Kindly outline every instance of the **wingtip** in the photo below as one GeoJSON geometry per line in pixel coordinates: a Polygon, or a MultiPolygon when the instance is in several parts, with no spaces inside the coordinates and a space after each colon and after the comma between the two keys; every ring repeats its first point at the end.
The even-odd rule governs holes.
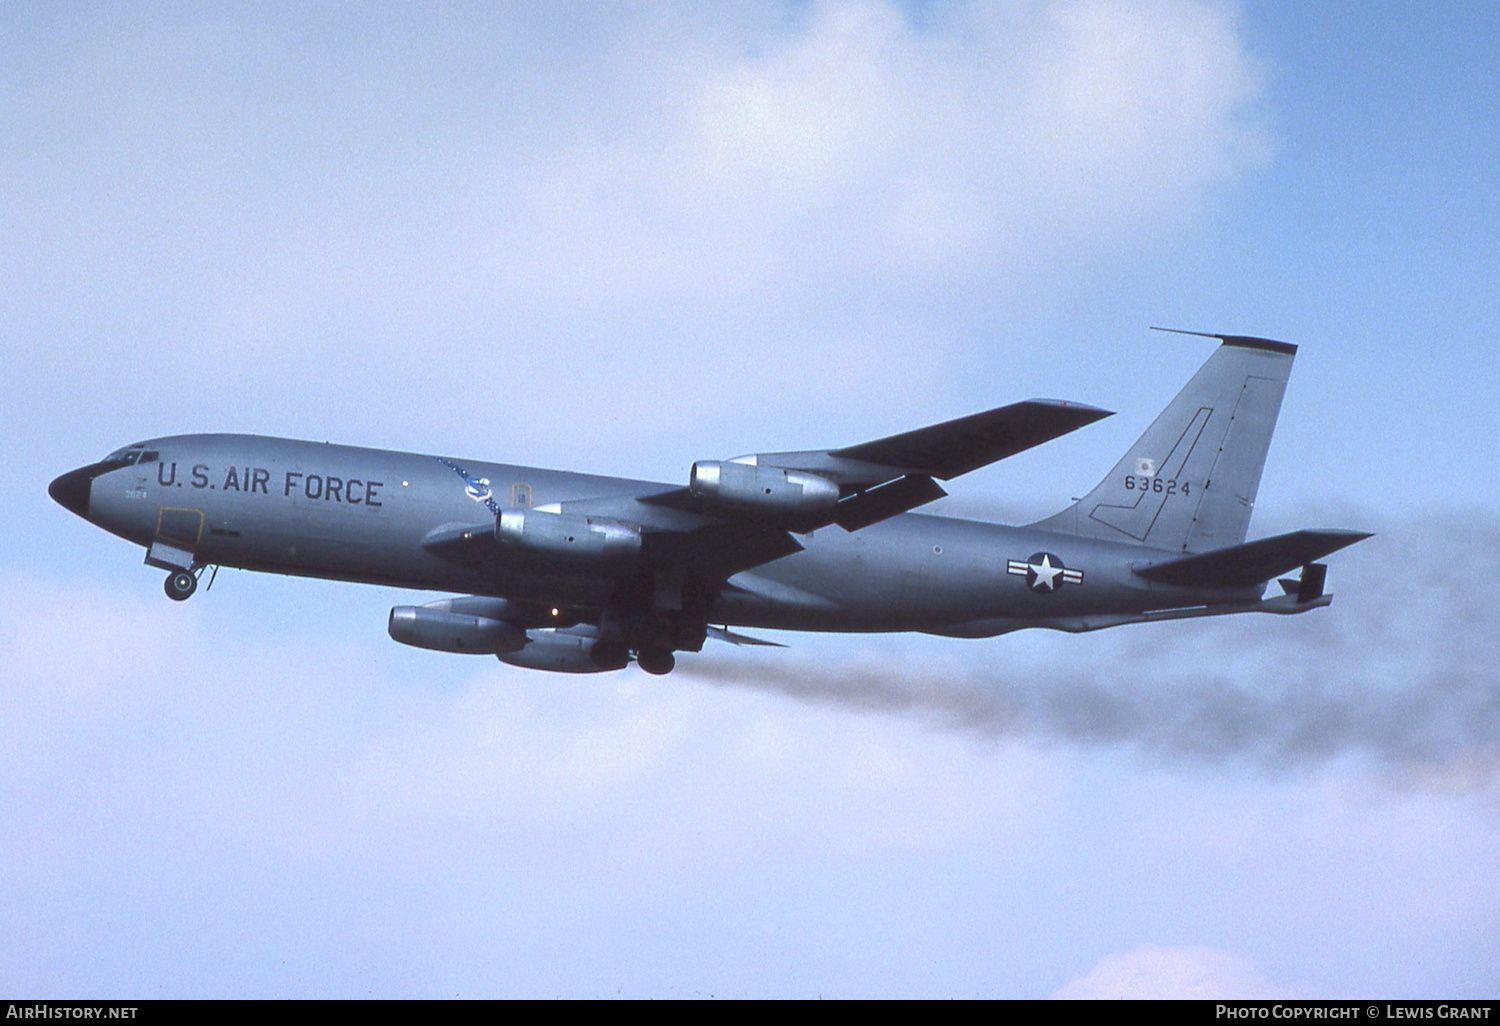
{"type": "Polygon", "coordinates": [[[1064,409],[1087,415],[1091,415],[1092,419],[1101,419],[1105,417],[1114,415],[1116,412],[1076,401],[1040,398],[1034,398],[1025,401],[1026,403],[1064,409]]]}
{"type": "Polygon", "coordinates": [[[1324,529],[1312,529],[1306,533],[1324,538],[1333,546],[1325,555],[1329,555],[1374,536],[1374,532],[1344,529],[1324,529]]]}

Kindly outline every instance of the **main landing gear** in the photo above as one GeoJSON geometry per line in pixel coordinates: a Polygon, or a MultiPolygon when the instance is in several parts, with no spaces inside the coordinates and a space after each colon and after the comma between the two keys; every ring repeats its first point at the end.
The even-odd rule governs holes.
{"type": "Polygon", "coordinates": [[[637,662],[641,669],[653,675],[663,675],[672,671],[675,666],[675,658],[671,650],[664,648],[648,647],[640,650],[637,655],[637,662]]]}
{"type": "Polygon", "coordinates": [[[594,664],[605,670],[614,670],[621,669],[627,666],[629,662],[629,651],[622,642],[606,639],[595,642],[590,651],[590,657],[594,664]]]}
{"type": "MultiPolygon", "coordinates": [[[[612,670],[624,668],[630,661],[629,649],[623,642],[606,639],[595,642],[590,651],[591,660],[602,669],[612,670]]],[[[653,675],[665,675],[675,668],[675,658],[671,650],[663,647],[646,647],[637,652],[636,661],[642,670],[653,675]]]]}

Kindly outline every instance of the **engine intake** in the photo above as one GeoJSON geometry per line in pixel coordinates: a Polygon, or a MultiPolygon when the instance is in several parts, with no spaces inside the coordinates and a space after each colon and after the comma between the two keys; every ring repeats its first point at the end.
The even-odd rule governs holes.
{"type": "Polygon", "coordinates": [[[831,516],[840,496],[839,486],[828,479],[806,472],[727,461],[700,461],[693,464],[689,486],[694,495],[730,506],[737,506],[770,514],[782,514],[831,516]]]}

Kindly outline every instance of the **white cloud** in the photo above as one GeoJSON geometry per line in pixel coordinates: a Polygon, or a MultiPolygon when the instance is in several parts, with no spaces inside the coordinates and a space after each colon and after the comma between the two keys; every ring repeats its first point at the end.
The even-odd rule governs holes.
{"type": "MultiPolygon", "coordinates": [[[[515,179],[537,221],[506,237],[506,253],[540,274],[538,285],[573,302],[610,298],[632,304],[646,295],[715,305],[777,303],[840,281],[875,282],[902,292],[954,274],[980,281],[1067,246],[1091,249],[1151,220],[1175,221],[1194,209],[1202,191],[1264,162],[1267,136],[1252,115],[1258,76],[1237,38],[1230,9],[1186,2],[941,5],[919,26],[893,2],[841,0],[814,4],[783,34],[740,40],[750,55],[722,54],[688,74],[668,75],[678,90],[657,96],[651,78],[623,75],[606,86],[609,99],[629,105],[648,95],[661,120],[657,129],[616,140],[581,138],[546,162],[544,179],[515,179]]],[[[652,71],[681,60],[678,38],[638,64],[652,71]]]]}
{"type": "MultiPolygon", "coordinates": [[[[722,873],[771,849],[827,865],[1009,844],[1026,835],[1055,792],[1039,761],[1013,749],[974,749],[964,738],[938,737],[891,719],[848,720],[841,711],[792,706],[767,696],[708,691],[684,679],[675,686],[630,673],[577,679],[404,651],[383,637],[373,615],[369,636],[341,641],[293,618],[254,635],[215,636],[208,609],[172,605],[156,593],[130,600],[13,576],[0,584],[11,617],[0,645],[3,802],[15,821],[57,818],[64,834],[133,833],[132,818],[172,822],[162,837],[137,837],[143,847],[171,846],[180,831],[228,837],[275,858],[375,844],[440,843],[464,849],[488,843],[516,858],[516,837],[611,836],[608,847],[580,849],[593,871],[722,873]],[[397,670],[411,655],[422,676],[412,681],[397,670]],[[345,717],[373,701],[369,717],[352,726],[345,717]],[[461,686],[442,685],[457,667],[471,674],[461,686]],[[971,781],[975,759],[989,767],[981,787],[971,781]]],[[[27,864],[43,872],[50,859],[34,852],[27,864]]]]}
{"type": "MultiPolygon", "coordinates": [[[[647,961],[618,975],[647,988],[670,972],[636,937],[642,902],[669,925],[755,920],[740,890],[779,886],[779,874],[863,878],[889,865],[994,857],[1022,848],[1058,795],[1057,775],[1047,759],[1012,748],[979,747],[888,719],[866,719],[637,673],[572,679],[403,649],[383,637],[377,609],[365,636],[329,627],[315,585],[277,579],[275,608],[239,609],[238,574],[187,606],[168,602],[155,587],[124,596],[12,574],[0,582],[8,617],[0,643],[0,812],[8,825],[0,844],[9,930],[0,946],[0,980],[27,992],[96,988],[159,993],[421,993],[441,976],[470,992],[534,993],[533,973],[561,992],[585,993],[622,958],[647,961]],[[228,626],[243,615],[266,617],[250,634],[228,626]],[[447,950],[468,967],[448,968],[430,952],[447,950]]],[[[752,960],[739,977],[742,993],[765,988],[752,960]]]]}
{"type": "MultiPolygon", "coordinates": [[[[0,641],[0,809],[8,828],[0,844],[9,930],[0,945],[0,979],[22,989],[282,994],[430,993],[435,978],[464,993],[670,993],[673,982],[725,994],[1028,994],[1037,980],[1060,980],[1123,937],[1200,935],[1285,950],[1334,950],[1312,983],[1356,990],[1407,982],[1390,952],[1416,945],[1434,966],[1464,965],[1494,906],[1494,821],[1465,801],[1346,787],[1343,765],[1329,766],[1320,789],[1299,776],[1268,785],[1213,763],[1157,767],[1098,754],[1088,733],[985,731],[986,697],[964,697],[957,667],[1021,663],[1064,702],[1070,674],[1113,651],[1117,670],[1133,676],[1142,656],[1069,637],[1065,663],[1019,638],[951,644],[892,638],[883,661],[848,675],[855,691],[882,667],[889,686],[854,702],[798,703],[685,675],[563,678],[402,648],[383,638],[376,592],[331,584],[230,574],[187,606],[168,602],[154,585],[121,595],[33,575],[0,583],[9,617],[0,641]],[[1175,882],[1142,904],[1140,887],[1175,882]]],[[[1162,948],[1116,954],[1064,992],[1268,994],[1276,990],[1247,961],[1222,951],[1162,948]]],[[[1115,697],[1136,724],[1192,698],[1148,674],[1161,706],[1134,692],[1115,697]]],[[[787,659],[792,680],[819,642],[803,638],[787,659]]],[[[813,683],[831,690],[844,667],[825,658],[813,683]]],[[[1306,653],[1271,646],[1267,660],[1287,666],[1306,653]]],[[[1153,665],[1182,653],[1146,645],[1153,665]]],[[[735,652],[708,655],[733,669],[735,652]]]]}
{"type": "Polygon", "coordinates": [[[1087,973],[1070,979],[1052,995],[1059,999],[1265,999],[1286,995],[1263,978],[1253,961],[1240,954],[1204,947],[1166,947],[1143,945],[1122,954],[1106,955],[1087,973]]]}
{"type": "MultiPolygon", "coordinates": [[[[305,408],[333,410],[345,425],[363,409],[416,408],[446,437],[493,438],[474,421],[503,415],[507,433],[546,459],[556,417],[606,436],[623,419],[652,432],[723,405],[744,410],[763,396],[816,409],[836,382],[846,418],[937,389],[958,357],[964,309],[1066,275],[1068,267],[1112,254],[1124,258],[1193,217],[1204,195],[1264,161],[1255,73],[1228,7],[1184,1],[935,4],[919,14],[887,0],[847,0],[723,12],[633,7],[577,17],[365,12],[354,27],[335,12],[243,17],[181,13],[175,21],[126,9],[107,20],[62,19],[18,54],[0,108],[21,144],[0,156],[1,214],[18,227],[0,262],[21,303],[7,304],[0,326],[41,342],[16,354],[59,392],[113,394],[109,384],[148,361],[155,395],[176,394],[182,415],[218,416],[230,404],[273,433],[314,432],[305,408]],[[457,376],[471,402],[451,402],[457,376]]],[[[153,404],[121,399],[144,422],[153,404]]]]}

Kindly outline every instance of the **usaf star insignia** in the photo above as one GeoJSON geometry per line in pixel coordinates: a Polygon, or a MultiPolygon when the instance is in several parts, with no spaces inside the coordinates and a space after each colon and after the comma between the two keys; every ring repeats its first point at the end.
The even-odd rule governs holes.
{"type": "Polygon", "coordinates": [[[1066,568],[1058,556],[1042,552],[1031,555],[1027,560],[1008,560],[1007,573],[1011,575],[1025,577],[1031,590],[1038,593],[1050,593],[1056,591],[1063,583],[1082,584],[1084,571],[1066,568]]]}

